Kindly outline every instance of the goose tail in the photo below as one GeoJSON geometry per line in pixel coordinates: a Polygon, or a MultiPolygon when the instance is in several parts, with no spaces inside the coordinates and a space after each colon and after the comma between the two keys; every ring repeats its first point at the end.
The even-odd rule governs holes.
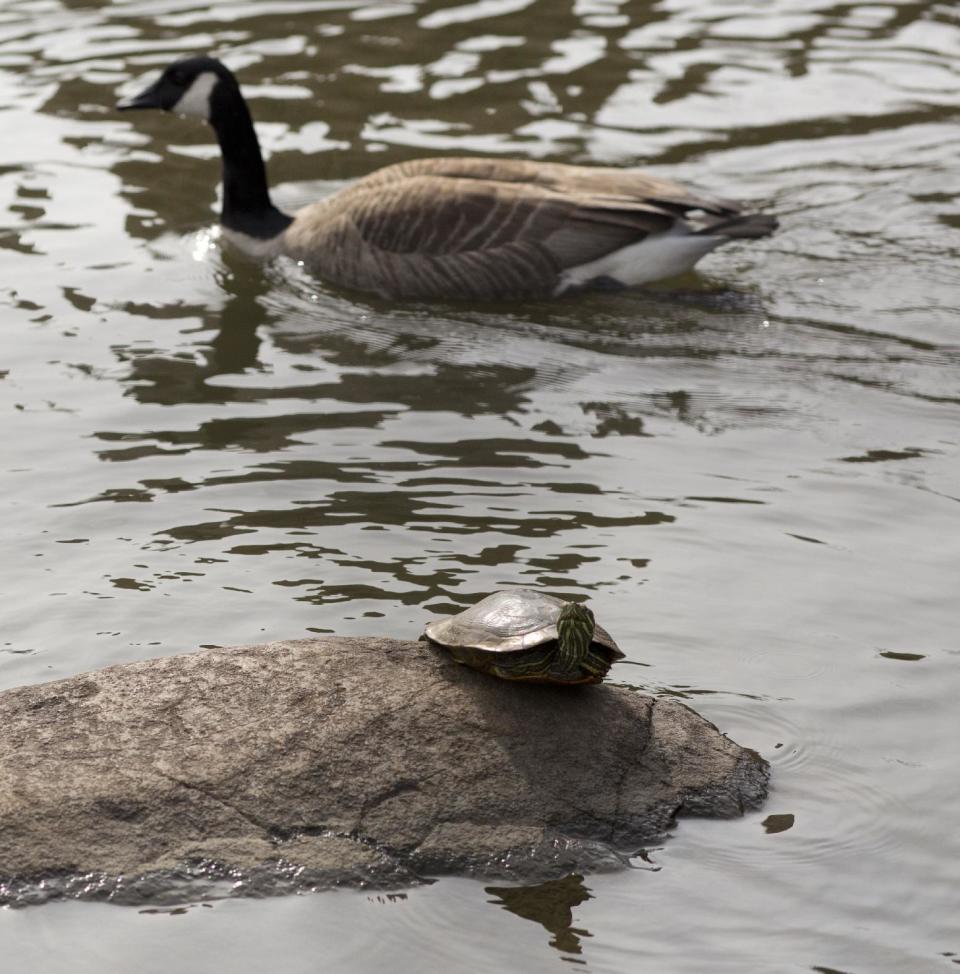
{"type": "Polygon", "coordinates": [[[777,218],[771,215],[759,213],[748,213],[722,217],[714,220],[694,232],[699,235],[721,236],[733,239],[753,239],[766,237],[772,234],[777,228],[779,224],[777,218]]]}

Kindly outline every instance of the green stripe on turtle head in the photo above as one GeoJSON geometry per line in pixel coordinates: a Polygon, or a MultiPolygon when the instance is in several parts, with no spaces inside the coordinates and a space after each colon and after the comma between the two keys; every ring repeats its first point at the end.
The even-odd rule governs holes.
{"type": "Polygon", "coordinates": [[[594,616],[590,609],[578,603],[567,603],[561,611],[557,621],[558,647],[555,659],[557,670],[564,673],[575,673],[586,658],[593,638],[595,625],[594,616]]]}

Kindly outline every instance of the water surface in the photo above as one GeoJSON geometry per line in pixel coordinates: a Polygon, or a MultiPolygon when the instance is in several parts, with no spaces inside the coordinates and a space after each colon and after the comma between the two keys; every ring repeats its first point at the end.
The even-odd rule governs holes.
{"type": "Polygon", "coordinates": [[[595,971],[941,971],[960,964],[960,795],[955,756],[960,669],[957,623],[960,379],[960,16],[948,3],[482,0],[472,3],[283,0],[266,2],[7,0],[0,11],[0,255],[3,556],[0,685],[7,687],[162,654],[322,632],[414,635],[426,620],[509,583],[587,597],[629,655],[613,679],[651,692],[678,695],[774,764],[774,790],[766,808],[737,822],[684,821],[668,843],[638,853],[635,870],[520,889],[455,879],[392,895],[357,893],[188,906],[173,914],[74,904],[0,914],[5,955],[23,971],[206,970],[214,963],[240,971],[555,970],[567,962],[595,971]],[[251,102],[280,202],[298,205],[384,164],[436,153],[492,154],[652,168],[722,195],[751,199],[782,218],[777,237],[712,254],[697,274],[648,291],[511,305],[393,305],[331,290],[284,261],[263,268],[221,248],[214,232],[219,161],[207,127],[160,114],[118,115],[111,106],[177,54],[211,51],[237,69],[251,102]]]}

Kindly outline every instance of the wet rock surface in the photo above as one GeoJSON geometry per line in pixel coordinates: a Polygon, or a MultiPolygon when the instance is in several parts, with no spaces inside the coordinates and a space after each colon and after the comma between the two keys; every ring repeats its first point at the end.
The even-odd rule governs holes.
{"type": "Polygon", "coordinates": [[[539,881],[577,871],[619,868],[638,847],[662,835],[679,813],[729,817],[759,805],[766,795],[767,765],[755,752],[739,747],[690,709],[669,698],[656,699],[619,687],[549,687],[501,682],[461,666],[430,644],[379,638],[326,638],[206,651],[118,666],[0,694],[0,903],[22,905],[63,896],[133,902],[174,902],[188,897],[277,893],[344,885],[400,886],[445,872],[539,881]]]}

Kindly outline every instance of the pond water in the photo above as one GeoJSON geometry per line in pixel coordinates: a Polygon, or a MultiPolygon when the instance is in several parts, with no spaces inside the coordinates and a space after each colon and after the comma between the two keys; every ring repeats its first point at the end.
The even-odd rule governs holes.
{"type": "Polygon", "coordinates": [[[151,656],[318,633],[415,635],[426,620],[506,584],[586,596],[629,655],[612,679],[683,699],[774,765],[767,807],[734,823],[687,820],[630,871],[521,888],[450,879],[397,893],[342,892],[264,901],[219,901],[161,913],[78,903],[0,913],[0,944],[11,971],[65,971],[558,971],[568,962],[594,972],[937,972],[960,966],[960,778],[958,768],[960,485],[960,15],[955,4],[808,0],[479,0],[475,2],[6,0],[0,8],[0,248],[3,588],[0,685],[9,687],[151,656]],[[718,194],[755,201],[782,219],[775,238],[721,249],[688,278],[640,293],[594,294],[547,304],[395,306],[329,290],[284,261],[263,268],[221,248],[214,231],[219,164],[209,128],[157,113],[119,115],[112,106],[177,54],[210,51],[236,68],[249,97],[281,203],[302,203],[386,163],[433,154],[492,154],[652,168],[718,194]]]}

